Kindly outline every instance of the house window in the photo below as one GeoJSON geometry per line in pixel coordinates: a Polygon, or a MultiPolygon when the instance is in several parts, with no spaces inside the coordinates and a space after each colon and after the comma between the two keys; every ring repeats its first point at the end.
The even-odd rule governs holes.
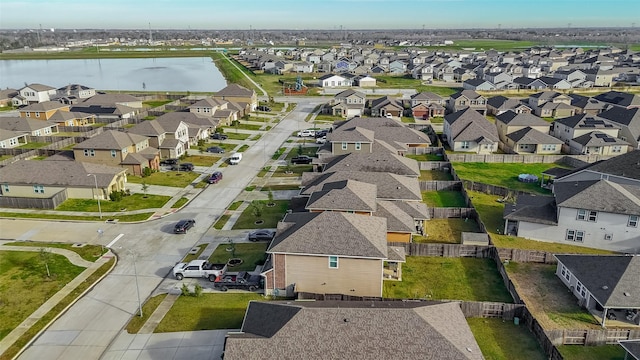
{"type": "Polygon", "coordinates": [[[10,146],[14,146],[18,144],[18,142],[16,138],[11,138],[13,139],[9,139],[9,144],[10,146]]]}
{"type": "Polygon", "coordinates": [[[35,193],[45,194],[44,193],[44,186],[40,185],[34,185],[33,188],[35,193]]]}
{"type": "Polygon", "coordinates": [[[347,150],[347,144],[346,142],[342,142],[342,150],[347,150]]]}
{"type": "Polygon", "coordinates": [[[30,117],[30,113],[28,111],[26,114],[26,117],[30,117]]]}
{"type": "Polygon", "coordinates": [[[128,152],[127,148],[124,148],[121,150],[123,154],[127,154],[128,152]]]}
{"type": "Polygon", "coordinates": [[[562,277],[563,277],[568,281],[570,281],[571,277],[571,274],[567,268],[563,265],[562,265],[561,269],[561,273],[562,277]]]}
{"type": "Polygon", "coordinates": [[[40,113],[39,112],[35,112],[35,115],[38,119],[40,117],[40,113]]]}
{"type": "Polygon", "coordinates": [[[627,226],[630,227],[638,227],[639,218],[640,218],[639,216],[635,215],[630,215],[629,217],[627,226]]]}
{"type": "Polygon", "coordinates": [[[597,218],[597,211],[591,211],[584,209],[579,209],[577,212],[577,220],[593,222],[596,222],[597,218]]]}
{"type": "Polygon", "coordinates": [[[2,189],[3,187],[3,193],[7,193],[11,190],[10,189],[8,184],[3,184],[2,189]]]}
{"type": "Polygon", "coordinates": [[[583,284],[582,285],[580,281],[577,281],[576,288],[576,292],[583,298],[587,297],[586,296],[586,289],[583,284]]]}
{"type": "Polygon", "coordinates": [[[93,149],[84,149],[84,156],[90,157],[94,157],[95,155],[95,150],[93,149]]]}
{"type": "Polygon", "coordinates": [[[612,147],[612,151],[613,153],[617,153],[621,152],[621,148],[622,150],[621,146],[614,146],[612,147]]]}
{"type": "Polygon", "coordinates": [[[566,240],[571,241],[579,242],[583,242],[584,238],[584,231],[578,230],[567,230],[566,235],[566,240]]]}
{"type": "Polygon", "coordinates": [[[115,150],[111,150],[111,157],[115,158],[117,154],[117,151],[115,150]]]}
{"type": "Polygon", "coordinates": [[[605,234],[604,239],[604,240],[609,241],[611,241],[613,238],[613,234],[605,234]]]}
{"type": "Polygon", "coordinates": [[[469,149],[469,142],[467,141],[463,141],[461,144],[461,148],[464,149],[469,149]]]}
{"type": "Polygon", "coordinates": [[[337,269],[338,267],[338,257],[336,256],[329,256],[329,268],[337,269]]]}
{"type": "Polygon", "coordinates": [[[360,142],[356,142],[355,145],[355,150],[361,150],[361,144],[360,142]]]}

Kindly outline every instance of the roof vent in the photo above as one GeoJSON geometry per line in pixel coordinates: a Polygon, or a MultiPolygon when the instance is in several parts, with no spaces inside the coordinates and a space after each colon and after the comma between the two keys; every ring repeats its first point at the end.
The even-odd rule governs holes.
{"type": "Polygon", "coordinates": [[[603,290],[608,290],[608,286],[605,285],[603,286],[602,287],[603,290]]]}
{"type": "Polygon", "coordinates": [[[348,324],[349,320],[348,318],[344,318],[343,320],[346,324],[347,322],[348,324]]]}
{"type": "Polygon", "coordinates": [[[472,349],[468,347],[465,349],[469,352],[472,352],[472,349]]]}
{"type": "Polygon", "coordinates": [[[626,292],[624,292],[623,295],[626,296],[631,296],[630,293],[626,292]]]}
{"type": "Polygon", "coordinates": [[[398,190],[402,188],[400,187],[399,185],[397,188],[398,190]]]}

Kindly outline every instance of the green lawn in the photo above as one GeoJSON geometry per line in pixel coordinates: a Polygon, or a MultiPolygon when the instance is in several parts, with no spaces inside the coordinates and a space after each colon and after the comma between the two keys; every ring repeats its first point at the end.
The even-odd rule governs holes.
{"type": "Polygon", "coordinates": [[[444,118],[442,117],[433,117],[429,119],[430,122],[434,124],[440,124],[444,123],[444,118]]]}
{"type": "Polygon", "coordinates": [[[172,206],[172,208],[179,208],[181,207],[188,202],[189,199],[185,197],[181,197],[180,199],[175,202],[172,206]]]}
{"type": "MultiPolygon", "coordinates": [[[[121,201],[101,201],[101,208],[103,212],[117,212],[124,208],[128,211],[146,209],[161,208],[172,197],[168,196],[154,195],[132,194],[133,195],[123,197],[121,201]]],[[[59,211],[97,212],[99,211],[97,201],[90,199],[67,199],[55,209],[59,211]]]]}
{"type": "Polygon", "coordinates": [[[404,88],[409,88],[414,89],[419,92],[432,92],[442,96],[449,96],[461,90],[460,88],[456,88],[440,86],[423,85],[421,80],[413,78],[409,75],[391,76],[393,75],[374,75],[377,81],[377,86],[380,88],[395,88],[399,89],[404,88]]]}
{"type": "Polygon", "coordinates": [[[467,321],[485,359],[488,360],[510,360],[514,359],[539,360],[544,360],[546,357],[542,349],[534,337],[525,326],[520,325],[516,325],[511,321],[504,321],[498,318],[468,318],[467,321]]]}
{"type": "MultiPolygon", "coordinates": [[[[249,89],[253,89],[259,91],[245,76],[244,73],[233,65],[232,62],[237,63],[233,59],[229,58],[224,54],[218,52],[214,52],[210,54],[210,55],[217,68],[219,69],[228,83],[234,83],[242,86],[249,89]]],[[[245,69],[243,66],[238,64],[241,69],[245,69]]]]}
{"type": "Polygon", "coordinates": [[[267,207],[266,205],[267,201],[254,200],[252,203],[262,204],[262,214],[257,217],[254,215],[252,206],[247,207],[242,213],[234,225],[232,229],[247,229],[270,228],[276,228],[277,224],[283,217],[289,207],[289,200],[274,200],[276,206],[272,207],[267,207]],[[258,224],[253,223],[258,219],[264,220],[262,224],[258,224]]]}
{"type": "MultiPolygon", "coordinates": [[[[4,212],[0,212],[0,217],[13,218],[47,219],[64,220],[87,221],[105,221],[107,218],[100,219],[99,216],[77,216],[53,214],[31,213],[4,212]]],[[[108,219],[115,219],[121,222],[134,222],[146,220],[154,213],[149,211],[149,213],[145,213],[129,215],[113,216],[108,217],[108,219]]]]}
{"type": "Polygon", "coordinates": [[[512,163],[452,163],[453,167],[460,178],[467,180],[505,187],[510,189],[530,192],[540,194],[550,194],[549,190],[541,188],[539,183],[523,183],[518,180],[518,175],[523,173],[537,175],[540,179],[542,171],[555,167],[563,167],[556,164],[534,164],[512,163]]]}
{"type": "Polygon", "coordinates": [[[268,173],[271,168],[270,166],[266,166],[261,169],[256,176],[259,177],[263,177],[268,173]]]}
{"type": "Polygon", "coordinates": [[[236,210],[245,202],[243,201],[237,201],[233,203],[228,207],[228,210],[236,210]]]}
{"type": "Polygon", "coordinates": [[[188,172],[169,171],[165,172],[155,172],[148,176],[144,177],[129,175],[127,177],[127,181],[133,183],[142,183],[142,181],[149,185],[157,185],[184,188],[193,182],[199,175],[199,174],[192,172],[188,172]]]}
{"type": "Polygon", "coordinates": [[[450,172],[446,172],[438,170],[421,170],[419,180],[426,181],[451,181],[454,179],[453,178],[450,172]]]}
{"type": "Polygon", "coordinates": [[[220,230],[221,230],[230,218],[231,216],[231,214],[223,214],[216,222],[213,226],[215,229],[220,230]]]}
{"type": "Polygon", "coordinates": [[[208,244],[209,243],[202,243],[193,247],[193,248],[197,247],[198,251],[195,253],[189,253],[183,258],[181,262],[183,262],[187,263],[193,260],[195,260],[199,258],[203,251],[207,248],[208,244]]]}
{"type": "Polygon", "coordinates": [[[268,242],[258,242],[254,243],[237,243],[232,245],[235,247],[235,252],[227,251],[230,246],[227,244],[222,244],[218,246],[209,258],[208,261],[212,263],[225,263],[232,258],[239,258],[243,260],[243,263],[237,266],[231,267],[227,270],[232,271],[254,271],[257,265],[262,265],[266,259],[266,254],[265,252],[268,246],[268,242]]]}
{"type": "Polygon", "coordinates": [[[305,155],[313,157],[315,155],[319,148],[319,146],[297,146],[299,147],[292,148],[287,155],[285,159],[288,161],[294,157],[298,156],[299,155],[305,155]]]}
{"type": "Polygon", "coordinates": [[[415,159],[413,160],[425,162],[430,161],[443,161],[443,155],[441,154],[422,154],[420,155],[405,155],[406,158],[415,159]]]}
{"type": "Polygon", "coordinates": [[[271,177],[297,177],[301,176],[303,172],[309,172],[313,171],[313,165],[293,165],[288,168],[280,166],[275,170],[271,177]]]}
{"type": "Polygon", "coordinates": [[[241,123],[236,126],[227,126],[221,127],[224,129],[224,133],[228,135],[235,132],[236,129],[246,130],[257,131],[261,129],[262,125],[257,125],[251,124],[241,123]]]}
{"type": "Polygon", "coordinates": [[[64,243],[36,242],[32,241],[18,241],[14,242],[8,243],[6,245],[20,246],[39,247],[44,247],[59,248],[69,250],[74,252],[81,256],[85,260],[92,262],[94,262],[103,255],[107,251],[103,246],[97,245],[83,244],[83,246],[72,246],[75,244],[64,243]]]}
{"type": "Polygon", "coordinates": [[[291,184],[289,185],[284,184],[280,185],[271,185],[267,186],[262,189],[264,191],[273,190],[271,191],[286,190],[300,190],[300,185],[291,184]]]}
{"type": "Polygon", "coordinates": [[[162,294],[150,298],[143,304],[142,309],[143,316],[141,317],[137,314],[131,318],[129,322],[126,327],[127,332],[130,334],[136,334],[142,327],[164,299],[166,298],[167,294],[162,294]]]}
{"type": "Polygon", "coordinates": [[[430,207],[467,207],[463,196],[461,192],[457,191],[422,191],[422,197],[423,201],[430,207]]]}
{"type": "Polygon", "coordinates": [[[387,298],[425,298],[435,300],[444,299],[455,300],[513,302],[503,283],[495,264],[492,259],[430,257],[406,256],[406,263],[402,264],[402,281],[384,280],[383,296],[387,298]]]}
{"type": "Polygon", "coordinates": [[[30,142],[25,144],[24,144],[17,147],[17,148],[22,149],[37,149],[51,144],[43,142],[30,142]]]}
{"type": "Polygon", "coordinates": [[[573,253],[596,254],[608,254],[613,253],[609,251],[565,244],[545,242],[525,239],[520,237],[501,235],[504,231],[504,222],[503,217],[504,204],[495,201],[501,196],[490,195],[473,191],[468,191],[468,194],[471,198],[472,203],[490,235],[496,247],[503,248],[525,249],[545,251],[555,253],[573,253]]]}
{"type": "Polygon", "coordinates": [[[432,219],[425,222],[425,236],[414,236],[414,242],[437,243],[446,243],[461,244],[461,232],[480,232],[479,225],[472,219],[467,220],[459,218],[449,218],[447,219],[432,219]]]}
{"type": "Polygon", "coordinates": [[[148,108],[153,108],[158,107],[164,105],[173,101],[174,100],[151,100],[147,101],[143,101],[143,106],[150,107],[148,108]]]}
{"type": "Polygon", "coordinates": [[[83,271],[83,267],[73,265],[64,256],[51,253],[47,253],[47,262],[51,276],[47,277],[47,271],[42,256],[38,252],[0,251],[0,305],[0,320],[0,339],[4,338],[34,311],[47,300],[83,271]]]}
{"type": "Polygon", "coordinates": [[[625,360],[625,351],[621,346],[617,345],[588,346],[576,345],[566,345],[558,346],[558,349],[565,360],[625,360]]]}
{"type": "Polygon", "coordinates": [[[245,151],[249,149],[249,145],[243,144],[240,148],[235,151],[238,152],[240,153],[245,151]]]}
{"type": "Polygon", "coordinates": [[[228,131],[224,133],[224,134],[228,136],[228,139],[233,140],[245,140],[249,138],[253,134],[241,133],[237,133],[234,131],[228,131]]]}
{"type": "Polygon", "coordinates": [[[220,156],[214,155],[215,156],[205,155],[190,155],[181,160],[181,162],[184,162],[191,163],[195,166],[204,166],[209,167],[211,166],[220,159],[220,156]]]}
{"type": "Polygon", "coordinates": [[[180,296],[171,309],[165,316],[155,330],[156,333],[168,332],[189,331],[224,329],[239,329],[242,324],[246,309],[250,300],[264,300],[260,294],[250,293],[228,293],[222,294],[204,293],[200,297],[186,296],[180,296]]]}
{"type": "Polygon", "coordinates": [[[286,150],[286,148],[284,147],[280,147],[272,156],[272,160],[277,160],[286,150]]]}

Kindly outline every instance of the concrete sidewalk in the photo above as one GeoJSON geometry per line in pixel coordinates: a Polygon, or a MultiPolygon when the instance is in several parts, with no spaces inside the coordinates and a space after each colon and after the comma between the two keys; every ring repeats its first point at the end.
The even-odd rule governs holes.
{"type": "MultiPolygon", "coordinates": [[[[35,324],[50,311],[61,301],[81,284],[84,282],[104,264],[116,256],[109,251],[96,261],[92,263],[81,260],[89,264],[87,268],[81,273],[50,298],[5,337],[0,342],[0,354],[4,353],[12,345],[35,324]]],[[[29,247],[0,246],[0,250],[18,250],[15,248],[27,248],[27,251],[39,251],[39,248],[29,247]]],[[[33,340],[62,314],[64,309],[32,339],[33,340]]],[[[55,253],[62,253],[66,256],[66,250],[54,248],[46,248],[55,253]],[[55,250],[64,250],[63,252],[53,251],[55,250]]],[[[67,307],[71,306],[76,300],[81,298],[85,294],[83,293],[67,307]]],[[[116,261],[111,269],[105,275],[105,276],[115,267],[116,261]]]]}

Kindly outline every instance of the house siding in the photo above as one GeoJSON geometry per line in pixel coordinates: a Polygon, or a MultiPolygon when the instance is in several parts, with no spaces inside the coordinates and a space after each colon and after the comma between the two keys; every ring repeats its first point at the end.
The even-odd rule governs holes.
{"type": "Polygon", "coordinates": [[[397,242],[410,243],[411,241],[411,235],[412,234],[408,233],[387,232],[387,241],[390,242],[397,242]]]}
{"type": "MultiPolygon", "coordinates": [[[[367,296],[378,297],[382,296],[382,273],[383,261],[379,259],[369,259],[339,258],[337,270],[328,267],[328,256],[304,256],[287,254],[286,259],[286,285],[295,284],[296,290],[302,292],[333,294],[347,294],[357,296],[367,296]]],[[[276,285],[281,283],[276,279],[276,285]]]]}
{"type": "Polygon", "coordinates": [[[361,143],[361,149],[356,151],[355,147],[355,143],[347,142],[347,149],[345,150],[342,149],[342,142],[332,142],[332,155],[339,155],[353,153],[371,153],[371,143],[361,143]]]}

